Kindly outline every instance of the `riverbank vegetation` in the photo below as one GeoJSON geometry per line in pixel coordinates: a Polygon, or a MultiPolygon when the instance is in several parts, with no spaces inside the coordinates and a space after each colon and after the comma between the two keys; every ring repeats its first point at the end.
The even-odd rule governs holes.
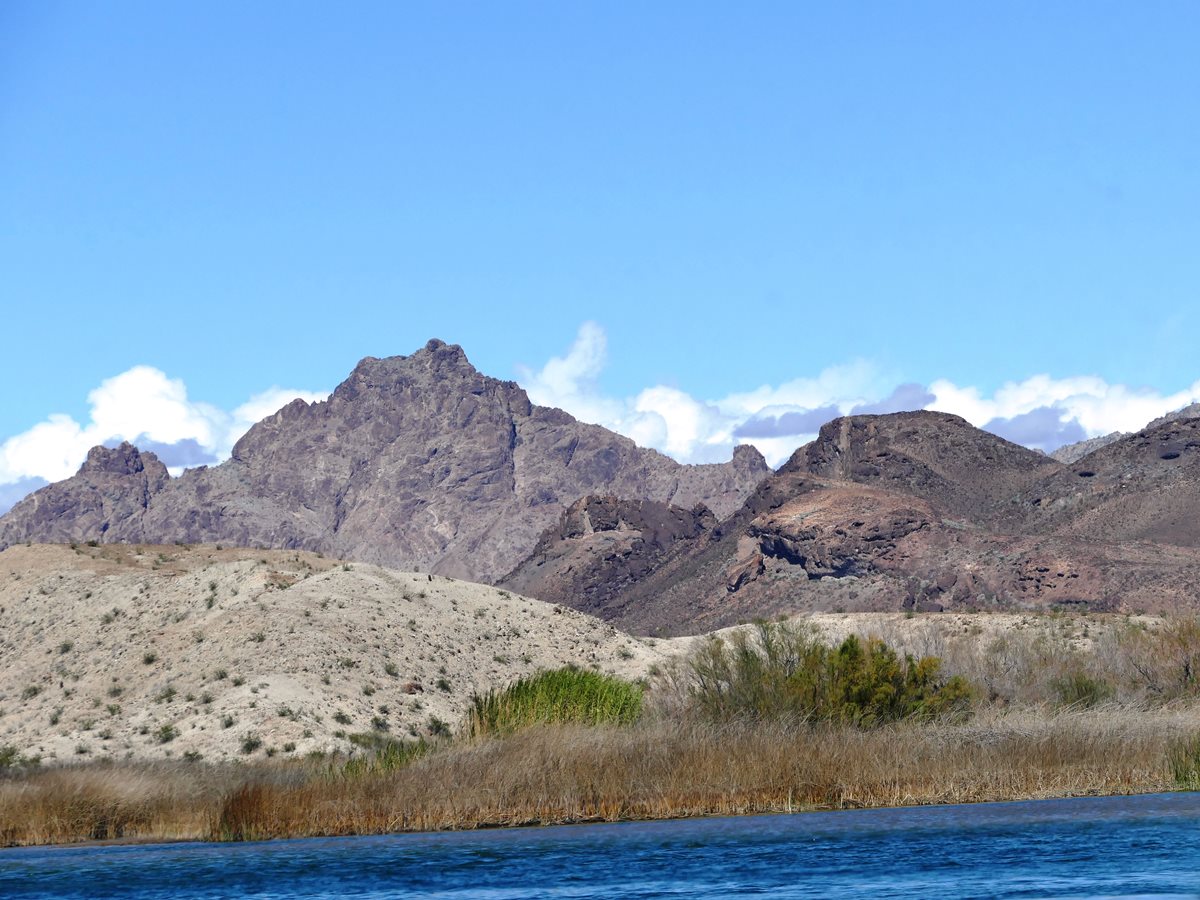
{"type": "Polygon", "coordinates": [[[582,670],[555,670],[478,698],[455,738],[406,743],[373,731],[356,736],[360,755],[257,763],[99,763],[43,767],[0,750],[0,844],[54,843],[93,839],[246,839],[768,812],[1157,791],[1200,787],[1200,625],[1182,619],[1149,629],[1132,623],[1091,646],[1077,640],[1087,620],[1077,617],[1055,637],[1014,634],[999,638],[982,653],[964,653],[956,642],[934,634],[889,640],[887,635],[825,643],[803,625],[764,624],[699,644],[688,657],[639,686],[582,670]]]}

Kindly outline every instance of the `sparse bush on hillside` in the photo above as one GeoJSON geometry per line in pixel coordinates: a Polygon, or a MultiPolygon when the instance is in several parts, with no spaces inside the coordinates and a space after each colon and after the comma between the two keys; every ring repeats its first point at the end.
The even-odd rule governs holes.
{"type": "Polygon", "coordinates": [[[179,736],[179,731],[173,724],[167,723],[159,727],[155,733],[155,740],[160,744],[164,744],[173,740],[179,736]]]}
{"type": "Polygon", "coordinates": [[[835,647],[823,643],[807,627],[784,623],[761,623],[753,630],[736,631],[730,638],[711,637],[687,659],[682,675],[688,706],[703,717],[717,720],[786,718],[802,721],[830,721],[864,727],[912,718],[927,719],[948,715],[964,715],[969,709],[973,693],[968,682],[960,676],[944,676],[939,658],[901,656],[877,637],[863,640],[852,634],[835,647]]]}
{"type": "Polygon", "coordinates": [[[244,754],[251,754],[260,748],[263,743],[262,739],[254,732],[248,732],[243,737],[241,744],[241,752],[244,754]]]}
{"type": "Polygon", "coordinates": [[[567,667],[522,678],[505,688],[473,697],[467,721],[467,732],[472,735],[506,734],[539,724],[566,723],[590,725],[625,725],[637,720],[642,711],[643,691],[639,685],[596,672],[567,667]]]}
{"type": "Polygon", "coordinates": [[[155,702],[162,703],[167,703],[172,701],[177,695],[176,689],[172,686],[168,685],[153,698],[155,702]]]}

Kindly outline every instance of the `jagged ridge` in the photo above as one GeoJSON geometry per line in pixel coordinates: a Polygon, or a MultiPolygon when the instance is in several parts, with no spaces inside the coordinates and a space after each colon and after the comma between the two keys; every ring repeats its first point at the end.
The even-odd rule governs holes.
{"type": "Polygon", "coordinates": [[[374,563],[493,582],[531,552],[543,530],[580,496],[600,492],[690,506],[703,503],[719,515],[729,515],[770,471],[760,454],[746,446],[726,464],[685,466],[599,426],[582,423],[561,410],[535,406],[516,383],[486,377],[473,368],[460,347],[433,340],[412,356],[362,360],[327,401],[311,404],[296,400],[252,427],[235,446],[230,460],[216,467],[193,469],[172,480],[155,456],[128,446],[94,449],[77,476],[39,490],[0,519],[0,548],[24,541],[220,542],[240,546],[313,550],[374,563]]]}

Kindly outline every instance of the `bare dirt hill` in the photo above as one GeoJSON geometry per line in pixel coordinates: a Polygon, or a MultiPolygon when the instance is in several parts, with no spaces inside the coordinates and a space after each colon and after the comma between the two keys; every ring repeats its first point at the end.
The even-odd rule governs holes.
{"type": "Polygon", "coordinates": [[[213,546],[19,546],[0,551],[0,744],[43,759],[154,758],[199,753],[208,759],[298,755],[313,751],[353,750],[348,736],[380,729],[403,740],[458,728],[472,693],[502,686],[523,674],[573,664],[638,678],[670,652],[668,645],[638,640],[582,613],[468,582],[328,559],[304,552],[220,550],[213,546]]]}

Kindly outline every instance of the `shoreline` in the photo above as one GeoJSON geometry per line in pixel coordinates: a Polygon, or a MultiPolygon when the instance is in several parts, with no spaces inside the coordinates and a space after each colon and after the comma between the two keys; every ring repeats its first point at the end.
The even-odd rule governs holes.
{"type": "Polygon", "coordinates": [[[149,835],[126,838],[91,839],[72,842],[0,845],[0,852],[19,850],[68,850],[203,844],[216,846],[260,844],[269,842],[421,835],[433,835],[488,831],[524,830],[718,819],[733,819],[860,811],[872,811],[961,807],[1044,802],[1079,799],[1096,799],[1173,794],[1189,794],[1197,791],[1173,787],[1160,789],[1150,788],[1142,790],[1054,793],[1036,796],[1022,796],[943,803],[934,801],[886,805],[813,806],[789,809],[766,809],[741,813],[701,813],[685,815],[607,819],[596,817],[584,820],[512,822],[505,823],[481,822],[469,826],[375,832],[361,832],[313,834],[268,838],[245,838],[233,840],[217,840],[204,836],[163,839],[149,835]]]}
{"type": "Polygon", "coordinates": [[[962,724],[901,723],[868,730],[829,725],[652,723],[629,727],[546,726],[502,737],[448,742],[395,768],[329,760],[229,766],[201,763],[147,764],[88,764],[48,768],[0,778],[0,846],[70,847],[257,840],[549,827],[559,825],[1012,802],[1173,792],[1197,787],[1196,735],[1200,733],[1200,705],[1168,709],[1103,708],[1060,712],[1019,711],[962,724]]]}

